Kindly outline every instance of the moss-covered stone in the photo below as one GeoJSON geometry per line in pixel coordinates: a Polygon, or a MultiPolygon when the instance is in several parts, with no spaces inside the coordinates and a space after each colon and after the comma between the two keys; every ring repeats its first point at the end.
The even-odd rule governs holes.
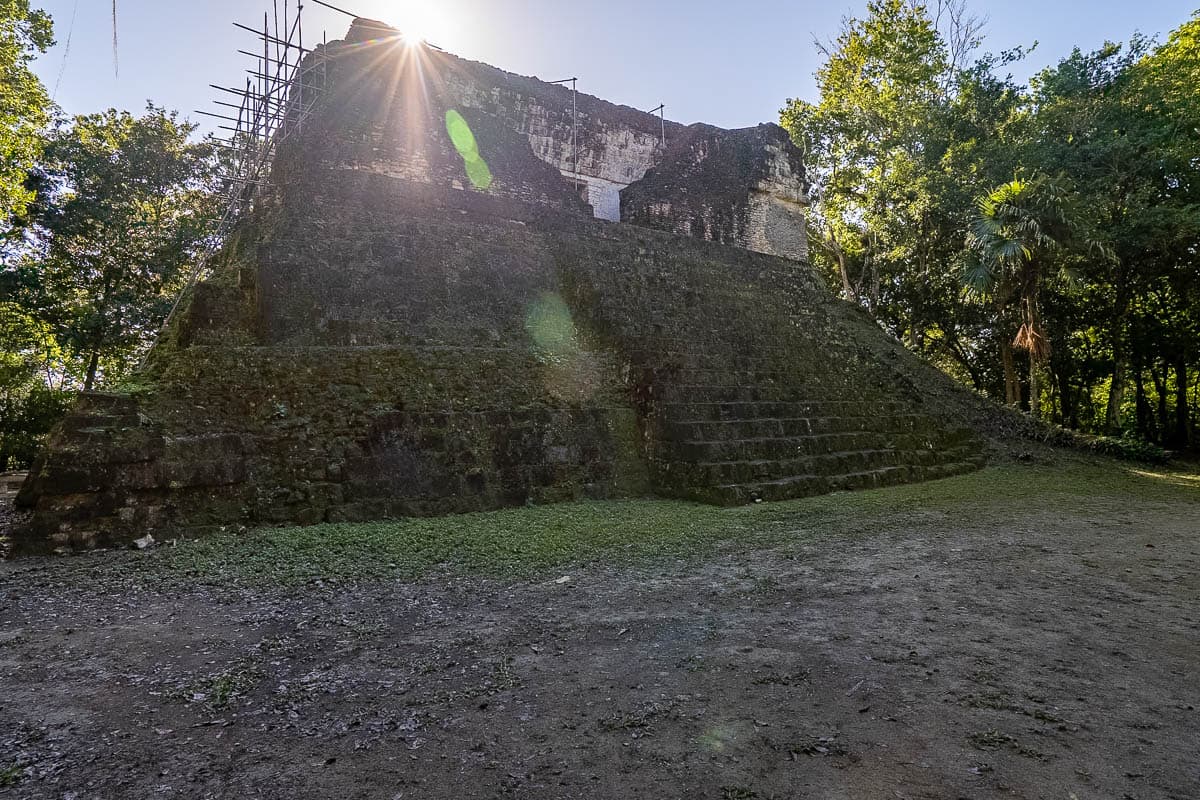
{"type": "Polygon", "coordinates": [[[465,146],[434,112],[439,125],[418,131],[416,151],[389,138],[408,134],[373,117],[373,87],[348,69],[334,69],[324,105],[278,156],[274,195],[265,195],[214,263],[214,274],[195,288],[128,394],[89,394],[55,433],[19,498],[36,512],[16,543],[22,551],[114,547],[152,532],[159,540],[256,525],[355,521],[452,513],[588,498],[661,494],[721,503],[742,503],[940,477],[980,466],[980,441],[969,430],[984,406],[908,354],[859,311],[832,298],[804,263],[660,231],[593,221],[558,172],[533,156],[527,141],[476,109],[460,113],[473,136],[465,146]],[[375,156],[380,140],[406,153],[405,170],[383,170],[375,156]],[[469,144],[490,164],[491,183],[471,181],[469,144]],[[405,171],[425,163],[427,175],[405,171]]]}

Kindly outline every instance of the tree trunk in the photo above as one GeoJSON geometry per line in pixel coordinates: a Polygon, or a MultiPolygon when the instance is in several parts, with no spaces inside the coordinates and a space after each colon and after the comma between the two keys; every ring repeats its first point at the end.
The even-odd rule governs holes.
{"type": "Polygon", "coordinates": [[[910,324],[908,337],[909,341],[909,348],[915,352],[920,353],[924,353],[924,330],[915,317],[910,324]]]}
{"type": "Polygon", "coordinates": [[[1050,413],[1048,420],[1053,423],[1063,424],[1063,417],[1061,413],[1061,406],[1059,392],[1059,388],[1061,384],[1059,377],[1053,368],[1049,368],[1048,373],[1049,396],[1048,400],[1050,409],[1050,413]]]}
{"type": "Polygon", "coordinates": [[[869,296],[871,306],[870,308],[872,316],[876,316],[880,305],[881,284],[881,280],[877,266],[875,261],[872,261],[870,277],[869,296]]]}
{"type": "Polygon", "coordinates": [[[1060,383],[1060,393],[1062,408],[1062,424],[1066,427],[1074,429],[1078,428],[1078,417],[1076,395],[1075,389],[1071,385],[1069,378],[1064,375],[1060,383]]]}
{"type": "Polygon", "coordinates": [[[1153,416],[1145,389],[1144,372],[1140,364],[1135,364],[1135,370],[1134,374],[1136,390],[1136,429],[1139,436],[1147,441],[1155,439],[1155,433],[1153,429],[1153,416]]]}
{"type": "Polygon", "coordinates": [[[1001,352],[1005,377],[1006,402],[1008,406],[1016,407],[1020,405],[1020,387],[1017,375],[1012,345],[1005,340],[1001,346],[1001,352]]]}
{"type": "Polygon", "coordinates": [[[1108,399],[1105,424],[1106,432],[1110,434],[1119,434],[1122,425],[1121,412],[1124,401],[1124,392],[1126,380],[1126,368],[1123,355],[1114,351],[1115,360],[1111,384],[1108,399]]]}
{"type": "Polygon", "coordinates": [[[98,349],[94,349],[91,354],[85,381],[84,391],[92,391],[94,387],[98,368],[99,353],[98,349]]]}
{"type": "MultiPolygon", "coordinates": [[[[1192,388],[1192,400],[1190,405],[1193,420],[1200,414],[1200,371],[1198,371],[1196,381],[1192,388]]],[[[1200,444],[1199,440],[1196,444],[1200,444]]]]}
{"type": "Polygon", "coordinates": [[[1033,418],[1037,419],[1041,419],[1041,380],[1040,367],[1036,358],[1030,353],[1029,385],[1030,395],[1029,401],[1030,413],[1033,418]]]}
{"type": "Polygon", "coordinates": [[[843,286],[843,297],[847,300],[857,300],[856,294],[853,289],[852,283],[849,274],[844,250],[839,245],[833,233],[831,228],[828,237],[828,245],[829,249],[833,254],[837,262],[843,286]]]}
{"type": "Polygon", "coordinates": [[[1023,327],[1022,333],[1018,337],[1018,343],[1028,352],[1029,362],[1029,410],[1032,418],[1041,419],[1041,371],[1043,366],[1050,358],[1051,352],[1041,318],[1037,295],[1039,276],[1038,270],[1031,263],[1030,270],[1023,293],[1021,304],[1023,327]]]}
{"type": "Polygon", "coordinates": [[[1130,304],[1118,281],[1118,295],[1114,310],[1113,322],[1110,328],[1110,335],[1112,343],[1114,364],[1105,418],[1105,432],[1111,434],[1120,433],[1122,425],[1121,415],[1124,402],[1127,376],[1127,357],[1125,344],[1126,320],[1127,311],[1130,304]]]}
{"type": "Polygon", "coordinates": [[[1169,426],[1166,379],[1166,374],[1160,374],[1156,366],[1151,366],[1150,373],[1157,393],[1157,408],[1158,440],[1159,444],[1165,444],[1168,437],[1169,426]]]}
{"type": "Polygon", "coordinates": [[[1175,360],[1174,369],[1176,376],[1176,388],[1175,409],[1176,415],[1174,440],[1175,446],[1181,449],[1186,449],[1190,443],[1190,409],[1188,401],[1188,372],[1186,358],[1179,354],[1175,360]]]}

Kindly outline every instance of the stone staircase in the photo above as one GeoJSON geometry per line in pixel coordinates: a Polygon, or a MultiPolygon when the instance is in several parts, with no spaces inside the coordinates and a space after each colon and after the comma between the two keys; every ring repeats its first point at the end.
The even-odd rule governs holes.
{"type": "Polygon", "coordinates": [[[786,499],[844,490],[870,488],[942,478],[973,471],[985,464],[975,435],[967,429],[947,431],[907,403],[854,400],[800,400],[796,390],[766,383],[757,386],[713,385],[680,385],[666,388],[654,406],[648,431],[651,469],[658,485],[670,493],[698,501],[728,505],[786,499]]]}
{"type": "Polygon", "coordinates": [[[985,465],[982,440],[926,403],[918,384],[902,385],[883,346],[870,352],[847,333],[848,325],[861,325],[863,338],[880,335],[874,323],[832,301],[807,267],[773,261],[754,262],[737,271],[710,260],[708,252],[689,252],[677,241],[659,242],[647,237],[639,256],[680,280],[655,286],[651,306],[642,271],[613,269],[615,258],[574,282],[574,308],[587,310],[585,323],[628,361],[629,386],[641,421],[642,442],[653,486],[662,494],[726,506],[933,480],[973,471],[985,465]]]}
{"type": "Polygon", "coordinates": [[[165,436],[161,426],[152,423],[140,413],[137,399],[125,395],[91,392],[82,394],[76,406],[51,435],[50,443],[31,469],[30,477],[17,496],[18,505],[34,509],[35,517],[17,545],[20,551],[35,552],[62,549],[89,549],[123,544],[150,531],[160,531],[178,510],[192,503],[192,520],[203,520],[206,514],[222,515],[225,489],[236,488],[246,478],[241,436],[218,433],[199,436],[165,436]]]}

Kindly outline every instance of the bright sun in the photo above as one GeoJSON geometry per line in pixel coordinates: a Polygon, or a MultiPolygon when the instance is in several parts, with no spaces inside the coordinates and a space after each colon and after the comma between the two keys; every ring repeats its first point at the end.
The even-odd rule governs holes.
{"type": "Polygon", "coordinates": [[[417,0],[410,0],[388,9],[387,15],[391,24],[402,32],[403,37],[410,42],[428,42],[431,37],[436,37],[442,29],[442,14],[436,10],[434,3],[417,0]]]}

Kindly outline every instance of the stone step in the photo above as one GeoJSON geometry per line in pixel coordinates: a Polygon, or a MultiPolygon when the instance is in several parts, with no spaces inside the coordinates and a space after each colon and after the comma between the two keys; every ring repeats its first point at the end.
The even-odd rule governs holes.
{"type": "Polygon", "coordinates": [[[672,380],[691,385],[756,385],[764,383],[789,383],[797,379],[797,374],[766,367],[759,369],[700,367],[679,370],[670,374],[672,380]]]}
{"type": "Polygon", "coordinates": [[[0,500],[6,501],[10,500],[18,494],[28,475],[26,472],[7,472],[0,475],[0,500]]]}
{"type": "Polygon", "coordinates": [[[900,454],[893,450],[879,449],[840,452],[792,459],[763,459],[705,462],[656,461],[653,465],[661,480],[670,486],[714,486],[775,480],[791,476],[824,476],[846,474],[900,465],[900,454]]]}
{"type": "Polygon", "coordinates": [[[62,422],[61,431],[69,433],[84,431],[124,430],[140,426],[140,420],[136,413],[130,414],[118,414],[99,412],[76,411],[67,416],[62,422]]]}
{"type": "Polygon", "coordinates": [[[743,351],[737,352],[732,348],[716,350],[711,342],[703,349],[694,349],[695,342],[689,340],[684,347],[645,348],[642,340],[636,340],[627,351],[629,361],[636,368],[726,371],[737,370],[750,372],[759,370],[776,372],[795,364],[795,357],[789,357],[790,351],[782,348],[777,352],[758,350],[762,355],[750,357],[743,351]]]}
{"type": "Polygon", "coordinates": [[[761,501],[768,502],[815,496],[837,491],[853,491],[948,478],[976,471],[984,466],[984,461],[979,458],[924,467],[916,466],[899,466],[835,476],[794,476],[768,481],[728,484],[682,492],[690,499],[708,503],[730,506],[743,505],[761,501]]]}
{"type": "Polygon", "coordinates": [[[657,404],[656,413],[666,421],[718,421],[787,418],[817,418],[898,416],[911,414],[904,403],[886,402],[875,403],[852,400],[714,400],[697,399],[693,400],[670,400],[657,404]]]}
{"type": "Polygon", "coordinates": [[[80,414],[136,415],[137,409],[137,402],[131,395],[115,394],[96,392],[85,392],[80,394],[74,413],[80,414]]]}
{"type": "MultiPolygon", "coordinates": [[[[701,409],[708,417],[668,418],[659,422],[656,429],[660,439],[675,441],[711,441],[781,437],[796,437],[842,433],[874,432],[879,433],[927,433],[934,430],[932,419],[920,414],[887,414],[847,415],[822,413],[756,417],[748,415],[740,416],[741,408],[730,408],[731,404],[715,404],[701,409]]],[[[798,411],[803,409],[791,408],[784,410],[798,411]]],[[[741,404],[759,406],[765,404],[741,404]]]]}
{"type": "Polygon", "coordinates": [[[664,485],[680,488],[687,486],[707,487],[734,484],[765,482],[793,477],[815,476],[833,480],[839,476],[873,472],[887,468],[917,469],[970,460],[978,456],[974,449],[967,446],[942,450],[906,450],[886,448],[844,451],[796,458],[762,459],[698,462],[655,460],[653,468],[664,485]]]}
{"type": "Polygon", "coordinates": [[[820,397],[822,391],[820,387],[789,383],[777,383],[763,382],[755,385],[741,384],[668,384],[662,388],[660,397],[666,403],[723,403],[746,402],[826,402],[812,399],[820,397]]]}
{"type": "Polygon", "coordinates": [[[880,449],[891,449],[909,452],[934,451],[935,443],[927,436],[911,433],[893,433],[870,431],[858,431],[796,436],[774,436],[717,440],[664,441],[659,444],[658,451],[664,459],[691,462],[706,462],[792,459],[841,452],[880,449]]]}

